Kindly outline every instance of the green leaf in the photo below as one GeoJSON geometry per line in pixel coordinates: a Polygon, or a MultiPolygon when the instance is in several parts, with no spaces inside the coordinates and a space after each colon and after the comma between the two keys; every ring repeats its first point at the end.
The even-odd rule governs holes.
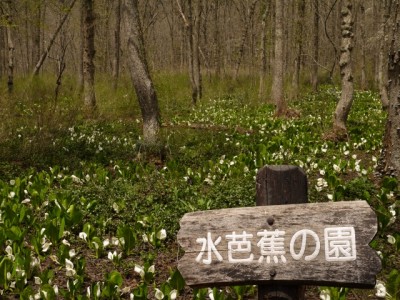
{"type": "Polygon", "coordinates": [[[58,238],[60,239],[62,238],[64,234],[65,222],[65,218],[62,218],[60,223],[59,230],[58,238]]]}
{"type": "Polygon", "coordinates": [[[185,281],[178,269],[177,269],[171,274],[170,279],[170,283],[172,287],[173,288],[179,291],[183,290],[185,286],[185,281]]]}
{"type": "Polygon", "coordinates": [[[394,269],[390,272],[387,282],[387,293],[391,295],[392,297],[392,299],[399,299],[400,297],[400,273],[398,270],[394,269]]]}
{"type": "Polygon", "coordinates": [[[115,270],[108,274],[107,278],[107,282],[111,284],[116,285],[120,287],[122,285],[123,281],[122,275],[119,272],[115,270]]]}

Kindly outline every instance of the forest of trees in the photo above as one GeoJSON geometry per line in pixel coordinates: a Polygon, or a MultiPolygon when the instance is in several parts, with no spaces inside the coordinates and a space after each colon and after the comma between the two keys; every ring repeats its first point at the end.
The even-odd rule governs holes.
{"type": "Polygon", "coordinates": [[[45,76],[53,77],[56,84],[56,98],[65,76],[76,78],[77,90],[81,91],[86,111],[90,113],[96,110],[95,79],[98,74],[110,76],[110,84],[116,89],[121,75],[130,74],[141,107],[145,140],[155,143],[158,139],[160,120],[157,98],[150,74],[158,72],[187,73],[190,79],[192,105],[196,104],[202,96],[204,78],[228,77],[236,80],[241,76],[259,77],[259,97],[261,101],[274,102],[278,116],[288,114],[286,100],[298,98],[300,86],[309,85],[316,92],[320,83],[341,83],[342,93],[334,117],[333,131],[336,138],[347,138],[346,120],[350,110],[354,89],[379,89],[383,109],[389,106],[388,63],[390,43],[395,33],[391,26],[397,17],[397,1],[359,0],[295,0],[289,1],[255,0],[235,1],[211,0],[151,0],[147,1],[71,0],[1,0],[0,7],[1,13],[0,76],[2,83],[7,82],[9,93],[14,89],[14,77],[45,76]]]}
{"type": "MultiPolygon", "coordinates": [[[[282,39],[281,51],[285,80],[290,82],[293,89],[298,88],[299,81],[312,84],[316,88],[318,82],[326,82],[338,77],[341,36],[341,22],[342,1],[334,0],[315,1],[309,0],[277,1],[255,0],[235,1],[211,0],[152,0],[148,1],[137,1],[144,44],[150,70],[155,71],[185,72],[190,65],[194,74],[198,68],[202,75],[230,76],[270,74],[274,63],[274,53],[277,49],[277,36],[282,39]],[[276,25],[275,18],[282,19],[282,26],[276,25]],[[275,31],[278,26],[281,33],[275,31]]],[[[3,78],[10,73],[11,63],[15,76],[28,75],[40,71],[57,75],[65,68],[65,74],[75,75],[79,84],[83,71],[82,67],[87,47],[83,40],[93,34],[96,72],[111,74],[116,81],[119,74],[125,72],[129,56],[127,46],[127,28],[122,19],[126,10],[122,7],[130,2],[102,0],[93,1],[41,0],[21,0],[15,1],[1,0],[1,39],[0,74],[3,78]],[[83,24],[91,22],[94,32],[90,35],[83,24]],[[38,66],[44,53],[48,54],[42,67],[38,66]],[[84,12],[92,10],[91,17],[84,12]]],[[[351,1],[354,26],[354,43],[353,59],[355,83],[360,88],[378,87],[380,70],[385,63],[387,48],[384,31],[388,30],[386,23],[388,1],[351,1]]],[[[295,97],[298,91],[294,90],[289,95],[295,97]]],[[[202,97],[199,89],[194,97],[202,97]]]]}

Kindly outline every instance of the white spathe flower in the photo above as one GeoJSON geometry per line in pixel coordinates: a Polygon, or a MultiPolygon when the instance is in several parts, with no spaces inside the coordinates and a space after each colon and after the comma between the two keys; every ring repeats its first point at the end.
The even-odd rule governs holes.
{"type": "Polygon", "coordinates": [[[396,241],[395,237],[391,235],[387,235],[387,239],[388,243],[392,244],[393,246],[396,242],[396,241]]]}
{"type": "Polygon", "coordinates": [[[120,209],[117,203],[115,201],[112,205],[112,207],[116,213],[119,213],[119,209],[120,209]]]}
{"type": "Polygon", "coordinates": [[[139,274],[141,278],[143,278],[145,274],[144,269],[143,267],[139,265],[135,265],[134,270],[135,272],[139,274]]]}
{"type": "Polygon", "coordinates": [[[72,258],[76,256],[76,252],[75,249],[71,249],[70,251],[69,249],[69,257],[72,258]]]}
{"type": "Polygon", "coordinates": [[[162,291],[157,288],[155,288],[155,298],[159,300],[162,300],[164,297],[164,295],[162,291]]]}
{"type": "Polygon", "coordinates": [[[72,181],[76,183],[80,183],[81,181],[77,176],[73,175],[71,175],[71,177],[72,181]]]}
{"type": "Polygon", "coordinates": [[[9,198],[14,198],[15,194],[16,196],[15,191],[14,193],[13,191],[9,193],[9,198]]]}
{"type": "Polygon", "coordinates": [[[112,237],[111,242],[113,245],[118,246],[119,244],[120,243],[118,238],[114,237],[112,237]]]}
{"type": "Polygon", "coordinates": [[[394,218],[396,215],[396,210],[395,209],[396,205],[394,204],[389,206],[389,211],[394,218]]]}
{"type": "Polygon", "coordinates": [[[157,239],[162,240],[164,240],[167,236],[166,230],[165,229],[161,229],[157,234],[157,236],[156,234],[157,239]]]}
{"type": "Polygon", "coordinates": [[[47,252],[52,244],[51,242],[44,242],[42,245],[42,252],[47,252]]]}
{"type": "Polygon", "coordinates": [[[376,290],[375,295],[376,297],[381,298],[386,298],[386,294],[387,294],[385,285],[382,282],[378,281],[375,287],[376,290]]]}
{"type": "Polygon", "coordinates": [[[13,186],[15,185],[16,181],[14,180],[10,180],[10,185],[13,186]]]}
{"type": "Polygon", "coordinates": [[[75,268],[74,270],[74,266],[72,262],[72,261],[66,258],[65,260],[66,270],[66,276],[70,277],[75,275],[76,273],[75,268]]]}
{"type": "Polygon", "coordinates": [[[83,239],[83,240],[87,241],[87,234],[84,232],[80,232],[79,234],[79,238],[83,239]]]}
{"type": "Polygon", "coordinates": [[[329,290],[324,289],[324,291],[323,289],[320,293],[320,299],[323,300],[330,300],[331,298],[329,290]]]}
{"type": "Polygon", "coordinates": [[[71,246],[69,242],[65,239],[64,240],[63,238],[62,243],[67,246],[71,246]]]}
{"type": "Polygon", "coordinates": [[[112,254],[111,250],[109,253],[108,251],[108,259],[112,261],[114,258],[115,257],[117,257],[117,253],[115,250],[112,254]]]}
{"type": "Polygon", "coordinates": [[[57,285],[53,285],[53,289],[55,294],[58,295],[59,291],[58,286],[57,285]]]}
{"type": "Polygon", "coordinates": [[[35,276],[34,279],[35,284],[37,285],[41,285],[42,283],[42,281],[40,277],[35,276]]]}
{"type": "Polygon", "coordinates": [[[152,265],[148,268],[148,272],[153,273],[155,272],[155,267],[156,266],[152,265]]]}
{"type": "Polygon", "coordinates": [[[96,285],[96,294],[97,298],[99,298],[101,294],[101,289],[100,282],[97,282],[96,285]]]}
{"type": "Polygon", "coordinates": [[[31,260],[30,265],[32,268],[36,267],[40,265],[40,261],[37,257],[31,256],[31,260]]]}
{"type": "Polygon", "coordinates": [[[92,242],[92,243],[95,249],[98,250],[99,248],[99,244],[97,242],[93,241],[92,242]]]}
{"type": "Polygon", "coordinates": [[[6,254],[7,252],[7,257],[12,261],[16,260],[15,259],[14,254],[13,256],[13,251],[10,245],[8,245],[5,250],[6,254]]]}
{"type": "Polygon", "coordinates": [[[24,199],[22,202],[21,200],[21,204],[26,204],[31,202],[32,201],[28,198],[24,199]]]}
{"type": "Polygon", "coordinates": [[[327,197],[329,200],[333,200],[333,194],[327,194],[327,197]]]}
{"type": "Polygon", "coordinates": [[[176,291],[175,289],[171,291],[169,295],[169,297],[171,300],[175,300],[177,297],[177,289],[176,291]]]}
{"type": "Polygon", "coordinates": [[[214,300],[214,297],[213,290],[209,288],[208,291],[208,297],[211,299],[209,300],[214,300]]]}
{"type": "Polygon", "coordinates": [[[108,238],[104,240],[103,242],[103,246],[105,249],[108,245],[109,247],[110,241],[108,238]]]}
{"type": "Polygon", "coordinates": [[[149,242],[149,240],[147,234],[143,234],[142,237],[144,242],[149,242]]]}
{"type": "Polygon", "coordinates": [[[92,298],[91,297],[91,289],[89,285],[87,288],[86,296],[87,294],[88,299],[92,298]]]}

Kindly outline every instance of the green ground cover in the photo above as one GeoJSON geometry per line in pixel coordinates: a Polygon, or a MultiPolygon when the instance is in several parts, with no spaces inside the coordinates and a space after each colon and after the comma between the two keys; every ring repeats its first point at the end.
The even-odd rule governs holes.
{"type": "MultiPolygon", "coordinates": [[[[209,82],[207,95],[197,108],[190,108],[185,77],[179,76],[170,80],[163,74],[155,76],[164,126],[162,130],[166,148],[159,153],[145,154],[140,143],[141,122],[138,108],[129,84],[123,81],[115,94],[102,85],[98,85],[98,117],[88,120],[82,116],[72,83],[65,83],[63,94],[56,103],[52,100],[51,89],[44,81],[23,87],[13,95],[1,98],[0,157],[0,292],[3,298],[38,299],[176,299],[205,299],[212,292],[214,299],[234,299],[253,298],[255,287],[242,287],[192,291],[185,287],[176,267],[178,257],[182,255],[175,241],[180,219],[186,212],[230,207],[251,206],[255,205],[255,175],[262,166],[287,164],[301,166],[309,178],[309,202],[367,200],[378,214],[379,232],[372,245],[382,255],[383,269],[378,278],[386,287],[386,292],[394,299],[399,299],[400,273],[400,239],[398,185],[393,178],[381,178],[376,172],[381,149],[385,118],[377,95],[368,91],[357,91],[349,122],[350,140],[343,142],[333,142],[322,138],[330,129],[332,116],[340,91],[333,86],[322,86],[318,94],[307,93],[289,105],[298,112],[298,118],[276,119],[273,106],[257,99],[254,92],[243,83],[234,88],[230,82],[209,82]]],[[[346,289],[320,289],[331,294],[331,299],[374,298],[376,291],[350,291],[346,289]]]]}

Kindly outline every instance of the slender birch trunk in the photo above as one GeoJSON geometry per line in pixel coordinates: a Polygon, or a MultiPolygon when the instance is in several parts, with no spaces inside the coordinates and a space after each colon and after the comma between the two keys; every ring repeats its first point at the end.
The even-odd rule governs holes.
{"type": "Polygon", "coordinates": [[[285,115],[287,109],[287,105],[284,96],[284,91],[283,78],[284,74],[283,70],[284,66],[283,40],[283,18],[284,4],[282,0],[276,0],[275,3],[276,16],[275,19],[275,47],[274,66],[273,71],[272,96],[272,100],[276,107],[276,115],[280,116],[285,115]]]}
{"type": "Polygon", "coordinates": [[[8,54],[8,79],[7,83],[8,87],[8,93],[12,93],[14,85],[14,51],[15,51],[13,39],[12,20],[10,4],[11,2],[10,0],[8,3],[9,8],[6,17],[7,26],[6,29],[7,40],[8,54]]]}
{"type": "Polygon", "coordinates": [[[114,48],[113,67],[112,72],[113,70],[112,78],[113,76],[113,89],[116,90],[118,86],[119,75],[120,63],[120,57],[121,29],[121,0],[116,0],[114,6],[115,4],[115,17],[114,38],[114,48]]]}
{"type": "Polygon", "coordinates": [[[83,0],[82,4],[83,18],[84,22],[83,31],[84,40],[83,38],[83,93],[85,109],[90,113],[94,112],[96,108],[96,99],[94,85],[95,68],[93,60],[95,55],[94,40],[95,31],[94,28],[94,13],[93,9],[94,1],[92,0],[83,0]]]}
{"type": "Polygon", "coordinates": [[[348,135],[346,125],[349,113],[352,105],[354,89],[352,69],[352,60],[353,36],[353,26],[352,5],[351,0],[344,0],[342,5],[341,16],[342,20],[341,31],[342,36],[341,41],[341,53],[339,62],[342,86],[341,96],[336,108],[334,115],[333,127],[336,138],[341,139],[347,138],[348,135]]]}
{"type": "Polygon", "coordinates": [[[138,4],[138,0],[123,0],[124,5],[123,10],[125,14],[124,19],[125,28],[128,39],[128,53],[129,57],[128,62],[132,82],[136,92],[140,107],[143,121],[143,139],[146,146],[157,146],[161,143],[160,132],[160,116],[157,97],[150,74],[148,69],[144,45],[142,29],[139,17],[138,4]]]}

